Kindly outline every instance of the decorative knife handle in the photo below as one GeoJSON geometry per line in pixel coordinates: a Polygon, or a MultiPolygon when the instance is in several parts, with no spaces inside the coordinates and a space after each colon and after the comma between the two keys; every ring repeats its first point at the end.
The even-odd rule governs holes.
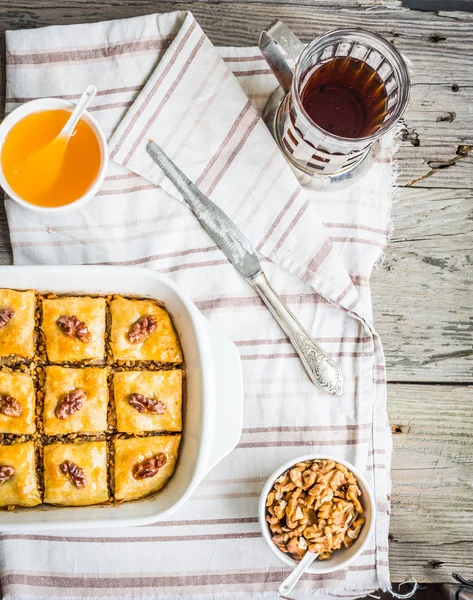
{"type": "Polygon", "coordinates": [[[262,271],[249,282],[259,295],[280,326],[289,338],[292,344],[299,355],[304,366],[312,382],[320,385],[324,390],[333,395],[340,396],[343,391],[343,378],[338,366],[309,335],[271,285],[262,271]]]}

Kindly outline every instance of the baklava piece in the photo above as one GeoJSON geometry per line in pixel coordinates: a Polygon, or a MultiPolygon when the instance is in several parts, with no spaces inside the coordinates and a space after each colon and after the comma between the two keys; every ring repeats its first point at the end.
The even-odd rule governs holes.
{"type": "Polygon", "coordinates": [[[143,360],[177,364],[182,362],[182,354],[178,338],[168,313],[152,300],[139,300],[116,298],[111,303],[111,315],[112,319],[111,334],[111,346],[114,360],[143,360]]]}
{"type": "Polygon", "coordinates": [[[41,498],[37,484],[35,446],[33,442],[27,442],[13,444],[6,446],[0,446],[0,507],[17,506],[28,507],[35,506],[41,503],[41,498]]]}
{"type": "Polygon", "coordinates": [[[94,367],[76,368],[67,368],[59,366],[47,366],[46,373],[43,422],[45,435],[52,435],[74,433],[93,433],[104,432],[107,428],[107,411],[109,395],[107,381],[107,369],[94,367]]]}
{"type": "Polygon", "coordinates": [[[105,313],[106,303],[104,298],[76,297],[63,297],[61,298],[48,298],[42,300],[42,328],[45,338],[47,356],[49,361],[53,363],[78,362],[82,361],[100,363],[104,361],[105,355],[105,332],[106,322],[105,313]]]}
{"type": "Polygon", "coordinates": [[[26,374],[4,370],[0,372],[0,433],[24,435],[32,434],[36,431],[35,416],[36,395],[32,378],[26,374]]]}
{"type": "Polygon", "coordinates": [[[45,489],[44,502],[51,504],[69,506],[81,506],[97,504],[105,502],[109,499],[107,477],[107,455],[106,442],[86,442],[82,443],[64,444],[58,443],[45,446],[43,450],[44,456],[44,485],[45,489]]]}
{"type": "Polygon", "coordinates": [[[132,371],[119,372],[114,374],[113,385],[117,422],[117,430],[121,432],[138,433],[145,431],[157,431],[180,432],[182,428],[182,386],[183,372],[179,370],[172,370],[168,371],[148,371],[144,372],[132,371]]]}
{"type": "Polygon", "coordinates": [[[17,291],[5,289],[0,289],[0,360],[10,356],[19,357],[26,359],[30,359],[34,357],[35,343],[35,293],[32,291],[17,291]]]}
{"type": "Polygon", "coordinates": [[[115,438],[115,500],[120,501],[126,501],[140,498],[156,492],[164,487],[174,472],[178,455],[180,436],[163,436],[123,439],[115,438]]]}

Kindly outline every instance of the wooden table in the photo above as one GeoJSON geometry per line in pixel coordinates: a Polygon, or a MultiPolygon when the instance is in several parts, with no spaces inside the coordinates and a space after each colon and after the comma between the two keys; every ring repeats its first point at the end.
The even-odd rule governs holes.
{"type": "MultiPolygon", "coordinates": [[[[350,25],[364,27],[381,33],[411,60],[413,72],[412,96],[397,158],[399,168],[398,187],[392,217],[396,229],[382,267],[374,273],[372,284],[377,326],[384,343],[388,366],[389,411],[394,437],[391,543],[391,570],[393,582],[413,576],[423,583],[449,581],[453,570],[473,579],[473,348],[473,231],[473,44],[473,14],[458,13],[435,14],[408,11],[396,0],[320,0],[216,1],[188,3],[145,0],[54,0],[0,0],[0,26],[2,30],[111,19],[190,8],[215,45],[256,45],[260,31],[277,17],[283,20],[306,42],[326,30],[350,25]]],[[[12,262],[5,216],[0,212],[0,265],[12,262]]]]}

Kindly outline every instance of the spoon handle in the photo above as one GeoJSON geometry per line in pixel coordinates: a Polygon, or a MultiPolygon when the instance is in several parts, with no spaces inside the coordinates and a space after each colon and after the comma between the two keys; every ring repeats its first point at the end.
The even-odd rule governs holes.
{"type": "Polygon", "coordinates": [[[97,88],[93,85],[89,85],[85,90],[82,95],[75,107],[75,108],[59,135],[60,137],[64,137],[69,138],[72,134],[78,121],[89,104],[95,96],[97,92],[97,88]]]}
{"type": "Polygon", "coordinates": [[[290,593],[301,577],[313,561],[317,558],[318,554],[308,551],[289,575],[281,584],[279,587],[279,593],[284,596],[290,593]]]}

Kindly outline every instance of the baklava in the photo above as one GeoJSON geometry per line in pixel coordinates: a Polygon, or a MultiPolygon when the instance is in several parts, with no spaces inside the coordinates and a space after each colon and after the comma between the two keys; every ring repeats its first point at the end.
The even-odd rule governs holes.
{"type": "Polygon", "coordinates": [[[36,430],[35,418],[36,396],[35,388],[31,376],[25,373],[17,372],[5,369],[0,372],[0,433],[23,435],[26,434],[33,434],[36,430]]]}
{"type": "Polygon", "coordinates": [[[115,500],[122,501],[137,499],[155,493],[164,487],[174,472],[176,464],[181,435],[162,436],[122,439],[118,438],[114,440],[115,456],[114,478],[115,482],[115,500]]]}
{"type": "Polygon", "coordinates": [[[44,446],[43,450],[44,472],[44,502],[55,505],[80,506],[98,504],[105,502],[109,499],[107,475],[107,445],[105,441],[65,444],[67,443],[57,443],[44,446]]]}
{"type": "Polygon", "coordinates": [[[45,298],[42,302],[42,322],[41,326],[45,341],[47,358],[50,363],[74,363],[84,361],[104,362],[105,355],[106,302],[104,298],[78,297],[45,298]]]}
{"type": "Polygon", "coordinates": [[[36,466],[36,457],[35,444],[31,441],[0,446],[0,507],[6,507],[11,506],[30,507],[35,506],[41,503],[41,496],[38,487],[36,466]]]}
{"type": "Polygon", "coordinates": [[[168,313],[153,300],[145,300],[127,299],[119,297],[111,301],[111,348],[114,360],[155,361],[161,363],[169,363],[178,364],[182,362],[182,354],[178,338],[168,313]]]}
{"type": "Polygon", "coordinates": [[[117,503],[148,496],[162,489],[175,472],[181,438],[184,371],[181,367],[183,358],[179,339],[169,314],[157,301],[148,299],[41,294],[31,290],[23,291],[0,289],[0,506],[12,510],[16,507],[30,507],[43,503],[58,506],[80,506],[117,503]]]}
{"type": "Polygon", "coordinates": [[[17,291],[5,289],[0,289],[0,361],[5,362],[7,358],[18,359],[29,359],[33,358],[35,349],[35,319],[36,297],[34,291],[17,291]]]}
{"type": "Polygon", "coordinates": [[[103,432],[107,431],[107,413],[109,394],[107,379],[107,369],[94,367],[76,368],[67,368],[54,365],[46,366],[46,375],[44,399],[43,425],[45,434],[50,435],[73,433],[81,433],[86,434],[103,432]]]}
{"type": "Polygon", "coordinates": [[[118,432],[136,433],[148,431],[156,431],[180,432],[182,428],[182,370],[171,370],[169,371],[125,371],[113,374],[113,388],[117,422],[117,428],[118,432]]]}

